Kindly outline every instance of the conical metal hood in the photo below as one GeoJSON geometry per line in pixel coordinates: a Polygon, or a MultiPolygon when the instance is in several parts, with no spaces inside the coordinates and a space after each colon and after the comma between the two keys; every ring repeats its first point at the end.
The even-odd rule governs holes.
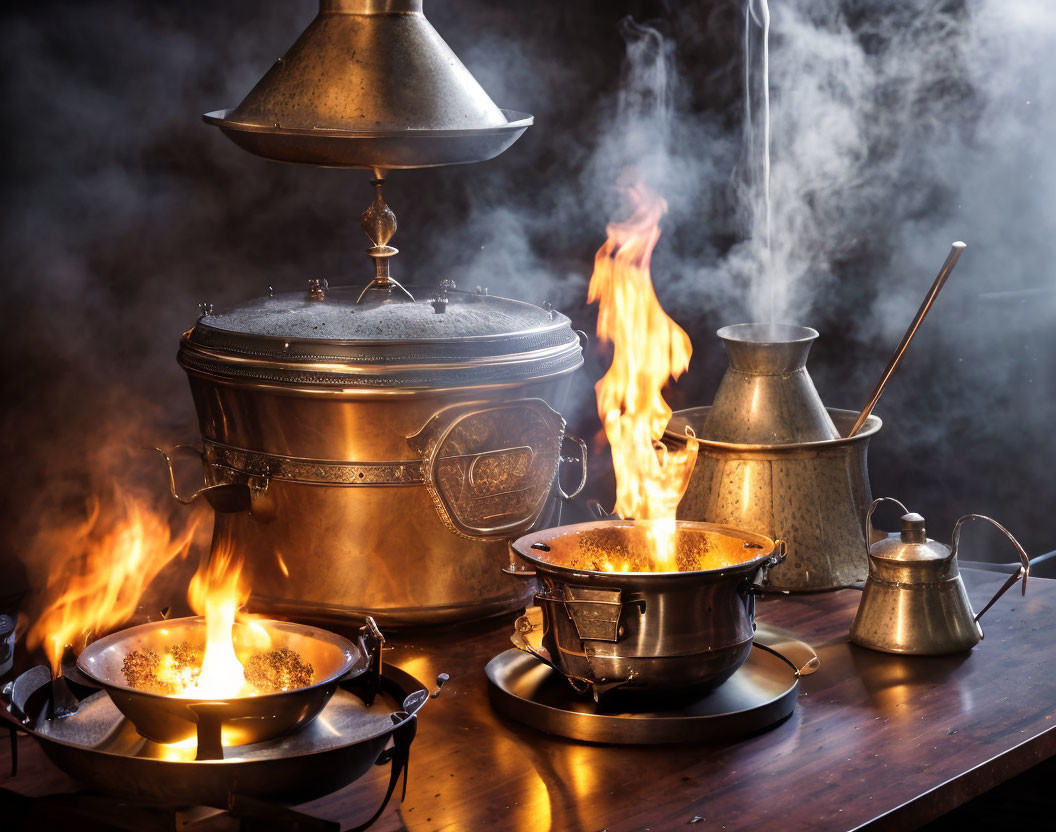
{"type": "Polygon", "coordinates": [[[837,439],[840,435],[822,402],[805,367],[810,347],[820,333],[809,327],[777,324],[741,324],[722,328],[717,333],[726,346],[730,363],[702,429],[702,439],[741,444],[782,445],[837,439]]]}
{"type": "Polygon", "coordinates": [[[484,160],[504,151],[532,121],[531,116],[500,110],[423,15],[422,0],[321,0],[319,15],[235,109],[206,114],[206,120],[221,127],[237,144],[258,155],[281,161],[337,167],[388,168],[422,167],[484,160]]]}

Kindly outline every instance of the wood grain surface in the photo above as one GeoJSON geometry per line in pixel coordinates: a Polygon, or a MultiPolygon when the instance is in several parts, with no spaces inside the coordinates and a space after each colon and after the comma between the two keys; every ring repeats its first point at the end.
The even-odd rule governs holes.
{"type": "MultiPolygon", "coordinates": [[[[821,670],[802,679],[796,712],[771,731],[730,744],[651,747],[595,746],[549,737],[494,714],[489,705],[483,665],[507,646],[512,620],[392,637],[385,658],[430,684],[440,671],[452,675],[440,698],[426,704],[412,752],[408,790],[402,806],[389,808],[374,827],[378,830],[569,830],[573,832],[682,829],[908,829],[918,827],[1056,754],[1056,581],[1031,579],[1025,599],[1011,591],[982,619],[987,638],[968,655],[938,658],[888,656],[849,645],[847,632],[861,594],[855,590],[768,598],[760,603],[759,619],[791,631],[818,650],[821,670]]],[[[387,768],[379,768],[343,791],[297,808],[348,828],[371,814],[388,779],[387,768]]],[[[31,739],[22,737],[19,776],[10,778],[10,750],[0,752],[0,787],[32,797],[77,788],[40,753],[31,739]]],[[[1003,579],[998,574],[964,570],[972,603],[978,610],[1003,579]]]]}

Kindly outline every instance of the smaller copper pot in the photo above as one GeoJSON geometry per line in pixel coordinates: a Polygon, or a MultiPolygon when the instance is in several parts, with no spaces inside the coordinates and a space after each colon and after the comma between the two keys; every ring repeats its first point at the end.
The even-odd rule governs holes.
{"type": "Polygon", "coordinates": [[[543,613],[543,645],[548,655],[532,650],[524,639],[518,644],[562,673],[580,691],[592,689],[596,699],[609,690],[648,692],[705,691],[723,683],[740,667],[750,652],[754,631],[755,596],[766,579],[767,571],[785,558],[784,542],[714,524],[685,521],[677,523],[677,548],[682,565],[704,567],[675,572],[605,571],[592,567],[599,558],[639,563],[648,545],[644,526],[632,520],[606,520],[555,528],[526,535],[511,543],[511,551],[534,569],[545,590],[535,598],[543,613]]]}

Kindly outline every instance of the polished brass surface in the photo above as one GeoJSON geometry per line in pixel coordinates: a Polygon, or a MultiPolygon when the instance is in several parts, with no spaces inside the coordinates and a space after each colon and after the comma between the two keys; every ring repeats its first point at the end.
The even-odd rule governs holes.
{"type": "MultiPolygon", "coordinates": [[[[223,756],[222,745],[235,746],[273,739],[310,723],[325,706],[341,681],[380,671],[382,637],[371,620],[363,629],[358,645],[336,634],[305,625],[278,621],[258,621],[254,624],[267,630],[271,649],[291,648],[314,669],[312,684],[282,692],[229,698],[223,701],[146,692],[129,686],[121,669],[126,656],[133,650],[149,648],[162,655],[172,644],[187,643],[202,649],[205,643],[205,621],[202,617],[156,621],[113,633],[88,645],[77,658],[77,669],[109,694],[117,708],[134,724],[141,735],[158,743],[176,743],[196,739],[200,760],[223,756]]],[[[243,626],[236,623],[233,634],[236,653],[244,663],[250,655],[243,626]]]]}
{"type": "Polygon", "coordinates": [[[379,177],[371,181],[375,191],[374,199],[361,216],[361,227],[373,245],[366,251],[375,264],[375,278],[366,285],[356,300],[357,305],[372,291],[384,290],[390,298],[415,300],[414,296],[390,275],[391,258],[398,254],[398,249],[387,244],[397,230],[397,221],[394,213],[385,201],[382,190],[384,182],[383,178],[379,177]],[[393,291],[398,289],[401,294],[393,296],[393,291]]]}
{"type": "Polygon", "coordinates": [[[785,556],[782,542],[712,524],[679,522],[676,547],[687,572],[601,571],[591,565],[607,554],[611,560],[641,561],[648,544],[641,525],[629,520],[607,520],[555,528],[526,535],[511,543],[512,552],[534,569],[544,589],[535,602],[542,608],[544,660],[565,676],[577,691],[592,690],[596,700],[617,690],[621,693],[711,689],[726,680],[743,662],[751,649],[755,597],[768,570],[785,556]]]}
{"type": "Polygon", "coordinates": [[[322,0],[318,15],[281,59],[265,74],[237,108],[206,114],[206,121],[220,126],[227,136],[249,152],[278,161],[337,167],[357,167],[377,170],[422,167],[487,160],[506,149],[532,121],[531,116],[499,110],[424,16],[421,0],[322,0]]]}
{"type": "MultiPolygon", "coordinates": [[[[217,510],[213,539],[246,555],[252,610],[322,622],[348,622],[370,613],[383,626],[411,626],[495,615],[523,606],[532,588],[502,572],[509,538],[559,521],[559,499],[573,497],[584,485],[583,446],[566,435],[560,414],[573,372],[583,363],[581,340],[563,315],[522,302],[444,287],[444,312],[436,312],[432,300],[386,299],[380,289],[358,304],[356,290],[330,287],[319,302],[294,294],[261,298],[204,318],[182,338],[178,360],[188,374],[204,441],[205,488],[200,492],[217,510]],[[563,459],[576,466],[577,488],[565,493],[558,472],[563,459]]],[[[391,229],[381,217],[378,244],[391,229]]]]}
{"type": "Polygon", "coordinates": [[[955,523],[951,547],[927,538],[924,517],[908,511],[902,515],[900,533],[883,536],[876,535],[871,522],[873,512],[882,503],[888,501],[904,506],[891,498],[879,498],[870,506],[866,519],[867,537],[877,538],[869,550],[869,572],[861,601],[850,630],[851,641],[864,647],[890,653],[925,655],[941,655],[971,650],[984,636],[978,619],[1017,581],[1022,579],[1024,594],[1030,565],[1027,554],[1009,531],[992,519],[981,515],[966,515],[955,523]],[[973,613],[959,570],[956,556],[963,524],[973,520],[990,522],[1006,535],[1016,548],[1021,565],[977,615],[973,613]]]}
{"type": "Polygon", "coordinates": [[[547,412],[541,403],[562,404],[570,381],[567,375],[496,391],[435,391],[410,397],[318,398],[224,383],[192,375],[190,381],[207,447],[207,472],[212,481],[253,482],[270,469],[266,490],[250,512],[216,514],[215,540],[230,540],[245,556],[252,608],[265,613],[292,614],[318,621],[353,620],[368,612],[386,627],[485,617],[521,607],[533,590],[499,569],[508,560],[506,542],[510,530],[555,522],[557,497],[552,492],[561,433],[545,434],[547,412]],[[494,434],[462,435],[454,424],[490,407],[495,409],[494,434]],[[485,463],[510,469],[514,493],[508,498],[475,475],[485,473],[485,463]],[[489,503],[504,508],[505,527],[482,534],[472,512],[489,503]],[[450,477],[463,465],[469,494],[482,497],[462,515],[450,477]],[[432,422],[436,435],[463,442],[459,453],[428,455],[441,445],[418,444],[432,422]],[[375,478],[386,478],[385,484],[359,485],[375,478]]]}
{"type": "Polygon", "coordinates": [[[696,435],[710,441],[744,444],[783,445],[836,439],[840,435],[825,409],[806,368],[807,357],[812,343],[819,335],[813,328],[792,325],[751,323],[724,327],[717,331],[728,353],[729,363],[707,416],[696,435]]]}
{"type": "Polygon", "coordinates": [[[928,293],[914,317],[871,393],[856,422],[847,435],[852,437],[859,432],[882,395],[887,384],[899,365],[909,344],[955,266],[966,245],[961,241],[953,243],[950,251],[928,293]]]}
{"type": "MultiPolygon", "coordinates": [[[[868,441],[883,424],[877,416],[870,416],[865,429],[854,437],[784,445],[723,443],[699,438],[697,460],[686,491],[677,511],[680,519],[719,523],[787,541],[788,558],[770,571],[768,588],[776,590],[809,591],[846,586],[864,580],[867,573],[866,543],[862,524],[871,499],[867,465],[868,441]]],[[[673,413],[664,442],[684,443],[687,425],[699,434],[710,408],[698,407],[673,413]]],[[[858,413],[830,408],[828,414],[841,433],[850,429],[858,413]]]]}

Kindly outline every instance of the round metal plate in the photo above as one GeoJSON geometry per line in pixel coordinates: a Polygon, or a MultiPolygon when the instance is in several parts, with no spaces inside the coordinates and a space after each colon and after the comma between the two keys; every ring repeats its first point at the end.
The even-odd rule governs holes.
{"type": "Polygon", "coordinates": [[[396,726],[390,714],[401,711],[406,697],[424,687],[401,669],[385,666],[379,696],[369,708],[355,694],[340,688],[317,718],[305,728],[275,740],[225,749],[224,760],[195,761],[195,747],[157,744],[141,737],[101,690],[83,700],[78,712],[60,719],[42,719],[30,731],[50,759],[67,774],[94,789],[131,799],[226,807],[230,793],[295,804],[338,790],[359,777],[375,763],[396,726]]]}
{"type": "Polygon", "coordinates": [[[780,656],[755,644],[748,659],[727,682],[698,699],[664,709],[633,711],[611,711],[596,705],[592,699],[576,695],[564,678],[526,653],[512,648],[493,658],[486,667],[491,703],[503,714],[544,732],[587,742],[618,744],[666,744],[730,739],[761,732],[786,718],[794,711],[799,680],[791,665],[780,656]]]}
{"type": "Polygon", "coordinates": [[[273,161],[333,168],[389,169],[411,169],[486,161],[500,154],[516,141],[533,122],[532,115],[502,109],[508,123],[499,126],[448,130],[414,130],[365,132],[319,129],[286,128],[242,123],[230,119],[233,108],[203,114],[204,121],[220,128],[229,139],[248,152],[273,161]]]}

